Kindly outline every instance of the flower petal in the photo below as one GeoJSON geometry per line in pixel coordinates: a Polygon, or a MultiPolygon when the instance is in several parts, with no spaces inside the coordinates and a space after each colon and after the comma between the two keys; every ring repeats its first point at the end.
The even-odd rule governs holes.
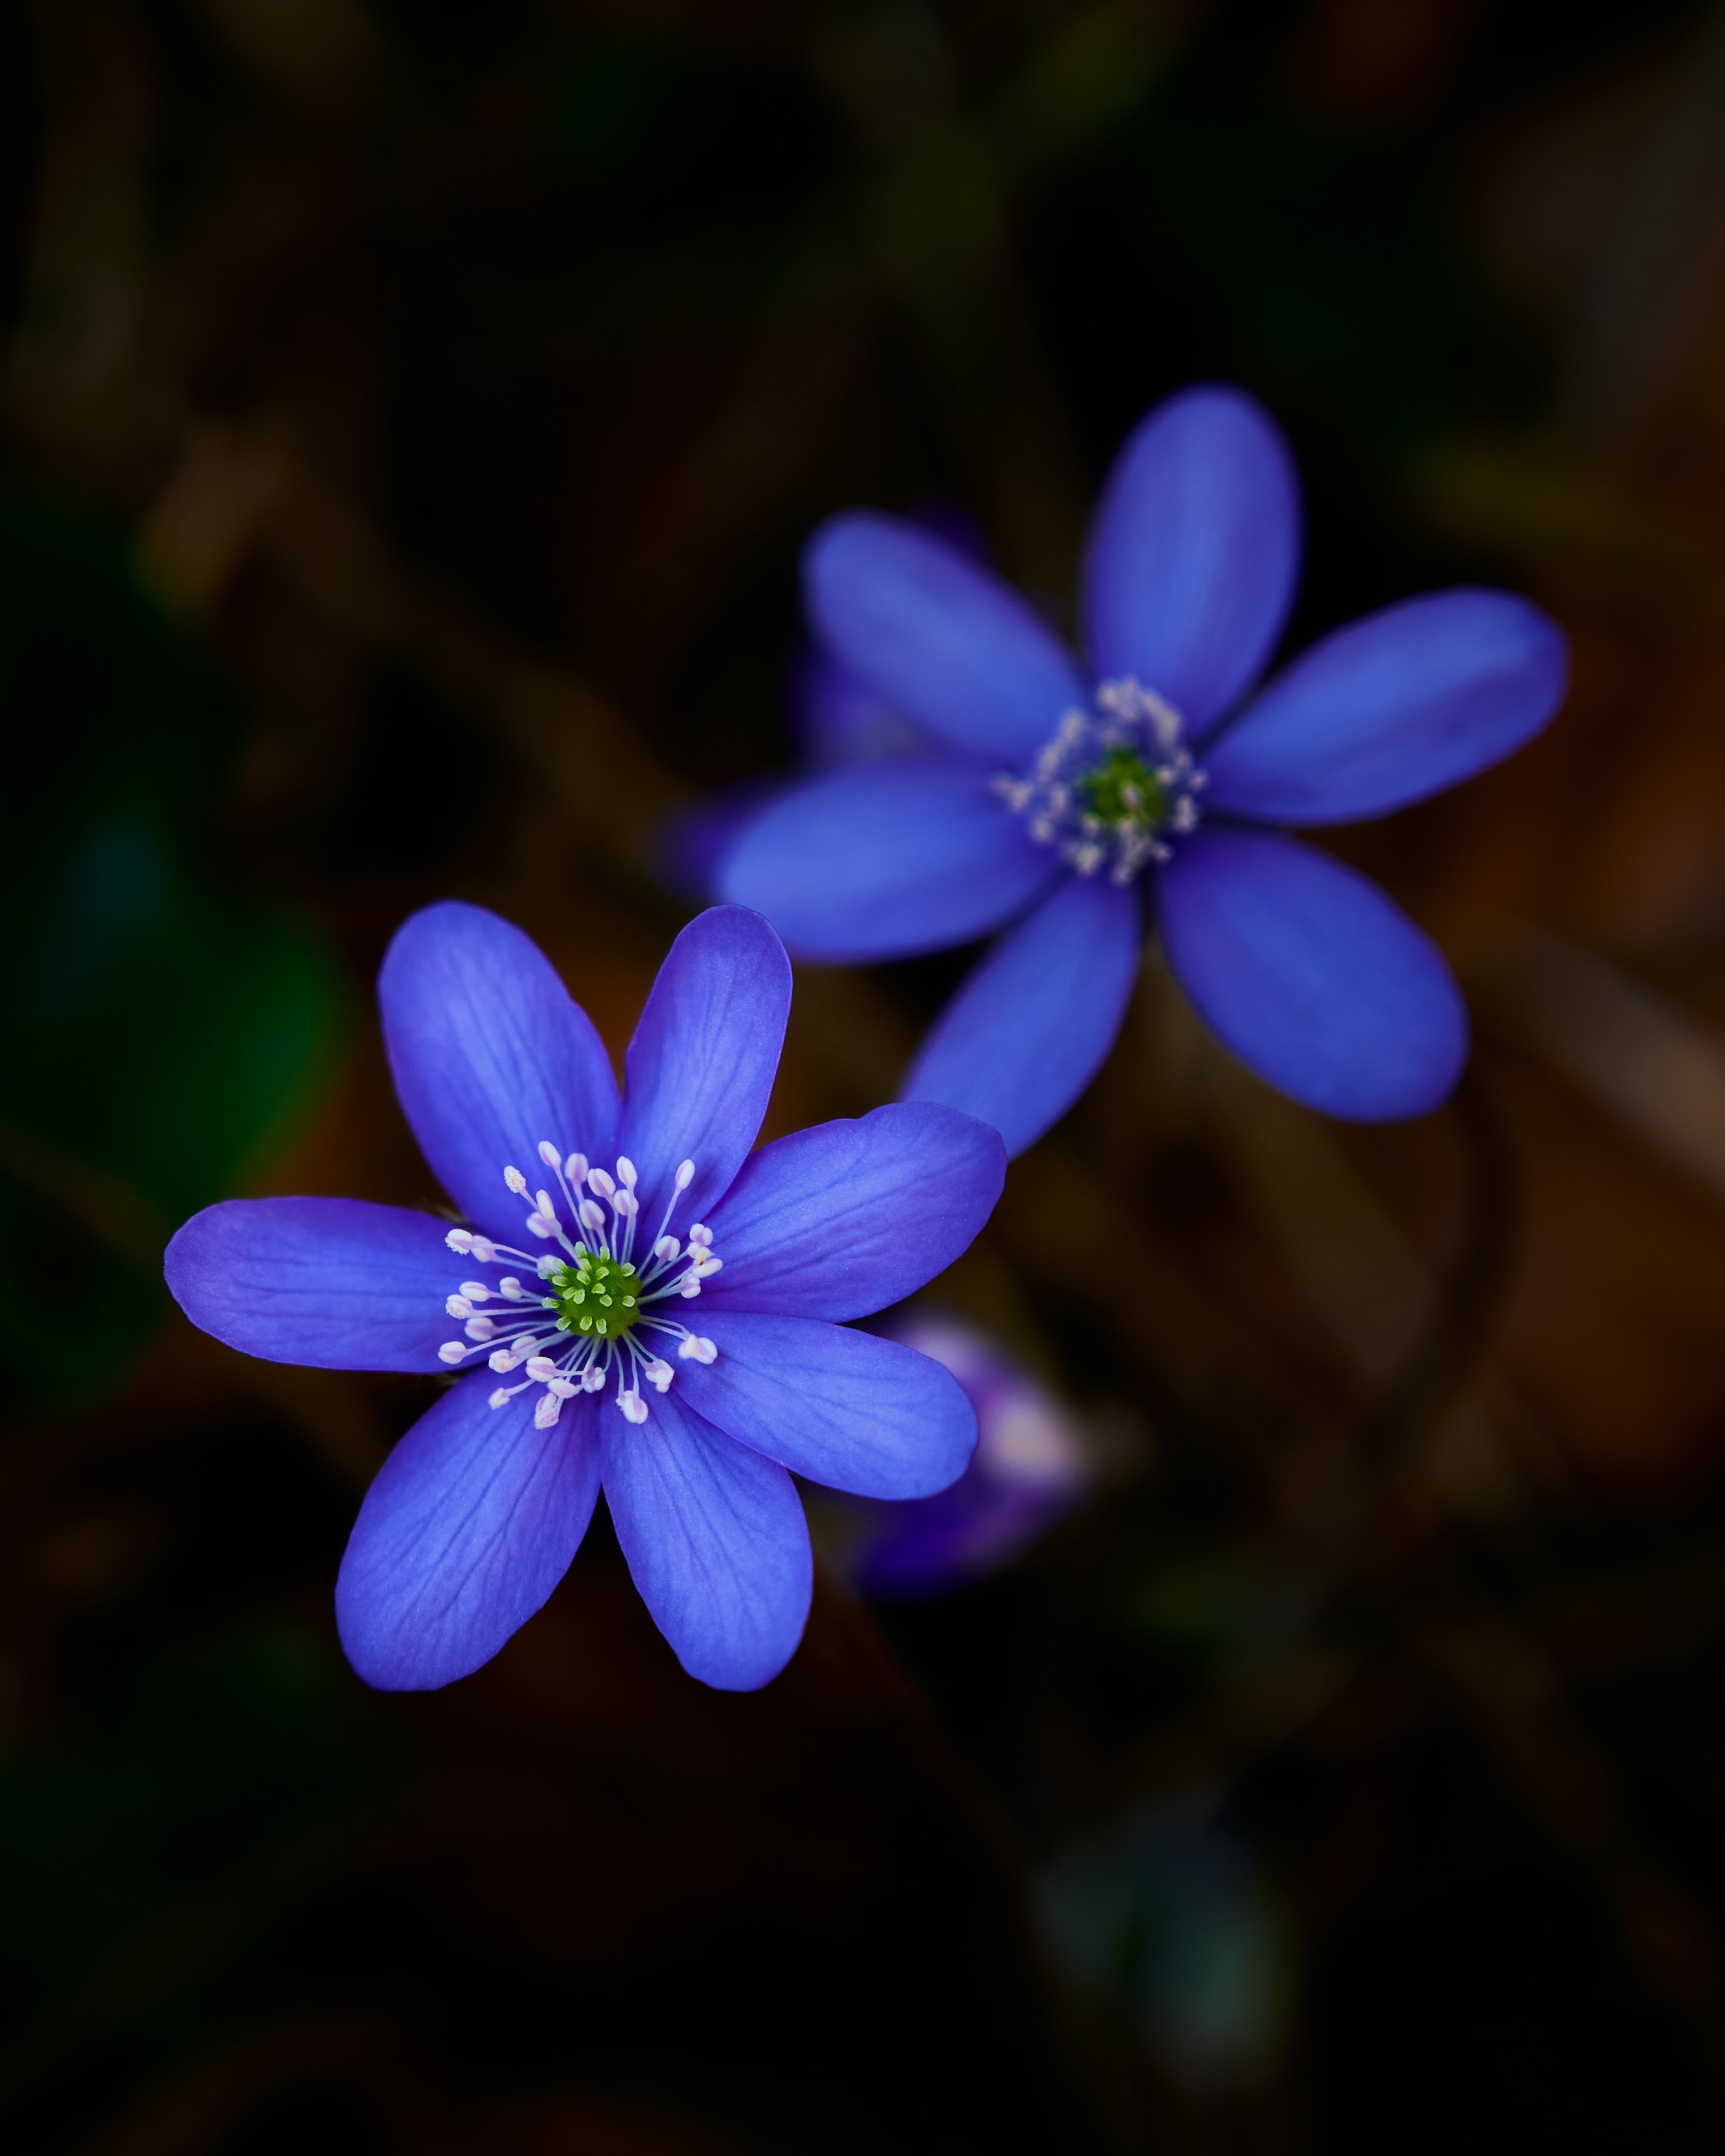
{"type": "Polygon", "coordinates": [[[891,1499],[920,1498],[947,1488],[965,1471],[977,1443],[977,1414],[954,1376],[932,1358],[899,1342],[819,1320],[717,1310],[701,1312],[701,1327],[720,1351],[712,1365],[678,1361],[676,1382],[688,1405],[726,1434],[808,1480],[858,1495],[891,1499]]]}
{"type": "Polygon", "coordinates": [[[773,1142],[752,1156],[710,1224],[725,1270],[704,1288],[697,1306],[841,1320],[869,1315],[913,1292],[962,1255],[987,1221],[1004,1184],[1005,1152],[995,1130],[937,1103],[917,1102],[884,1106],[859,1120],[833,1121],[773,1142]]]}
{"type": "Polygon", "coordinates": [[[1282,672],[1204,755],[1212,803],[1249,816],[1305,824],[1337,823],[1382,814],[1444,789],[1511,754],[1548,723],[1567,688],[1567,642],[1561,629],[1536,607],[1507,593],[1461,588],[1417,598],[1378,612],[1325,638],[1282,672]]]}
{"type": "Polygon", "coordinates": [[[461,1332],[443,1306],[462,1278],[462,1261],[444,1245],[445,1226],[423,1213],[338,1198],[275,1198],[223,1202],[198,1214],[178,1230],[166,1249],[163,1270],[170,1291],[193,1323],[234,1348],[262,1359],[325,1368],[438,1372],[438,1346],[461,1332]]]}
{"type": "Polygon", "coordinates": [[[1089,705],[1088,686],[1073,658],[1023,598],[989,571],[933,534],[898,519],[869,512],[852,512],[831,519],[814,536],[804,553],[803,579],[808,613],[829,649],[891,707],[932,729],[953,746],[985,759],[1024,766],[1054,733],[1065,709],[1089,705]]]}
{"type": "Polygon", "coordinates": [[[598,1404],[581,1399],[567,1403],[557,1423],[544,1431],[533,1425],[537,1387],[495,1411],[488,1403],[491,1376],[475,1373],[445,1395],[402,1439],[367,1491],[341,1563],[335,1592],[337,1626],[347,1658],[366,1682],[383,1690],[428,1690],[480,1667],[544,1604],[567,1570],[590,1520],[598,1486],[598,1404]]]}
{"type": "Polygon", "coordinates": [[[806,1621],[812,1590],[812,1555],[802,1503],[785,1469],[732,1441],[668,1395],[651,1399],[647,1421],[633,1426],[612,1409],[605,1422],[603,1482],[612,1517],[633,1578],[657,1625],[688,1674],[718,1689],[756,1690],[776,1676],[794,1652],[806,1621]]]}
{"type": "Polygon", "coordinates": [[[1154,408],[1117,455],[1092,524],[1083,579],[1087,651],[1095,672],[1104,680],[1131,675],[1173,703],[1199,729],[1229,709],[1257,678],[1281,634],[1296,588],[1301,545],[1301,513],[1297,475],[1281,430],[1256,401],[1237,389],[1209,385],[1185,391],[1154,408]]]}
{"type": "Polygon", "coordinates": [[[446,1191],[472,1221],[495,1235],[516,1242],[525,1211],[502,1182],[505,1166],[515,1164],[532,1178],[540,1141],[598,1157],[608,1151],[616,1121],[618,1097],[614,1077],[598,1035],[536,945],[521,929],[481,908],[448,901],[413,915],[393,940],[379,974],[379,997],[386,1042],[398,1096],[428,1162],[446,1191]]]}
{"type": "Polygon", "coordinates": [[[940,1101],[995,1126],[1014,1158],[1060,1117],[1086,1089],[1117,1036],[1138,968],[1144,934],[1137,893],[1100,878],[1070,877],[1055,895],[1003,937],[978,964],[932,1027],[902,1088],[904,1099],[940,1101]]]}
{"type": "Polygon", "coordinates": [[[767,914],[798,955],[837,962],[869,962],[937,950],[983,936],[1030,902],[1060,870],[1055,855],[1030,839],[1024,820],[1007,811],[979,767],[948,759],[930,759],[841,768],[791,788],[752,820],[725,856],[720,879],[725,896],[767,914]]]}
{"type": "Polygon", "coordinates": [[[671,1197],[674,1175],[681,1161],[693,1159],[696,1173],[678,1209],[685,1226],[698,1219],[729,1187],[757,1136],[778,1068],[791,997],[791,968],[779,937],[759,913],[723,905],[703,912],[681,931],[660,968],[626,1055],[626,1097],[619,1133],[619,1151],[634,1162],[655,1220],[671,1197]]]}
{"type": "Polygon", "coordinates": [[[1447,1097],[1466,1058],[1467,1015],[1444,959],[1433,944],[1377,886],[1327,855],[1278,835],[1209,826],[1181,844],[1158,879],[1162,935],[1170,964],[1203,1020],[1243,1061],[1291,1096],[1332,1116],[1368,1122],[1423,1115],[1447,1097]]]}

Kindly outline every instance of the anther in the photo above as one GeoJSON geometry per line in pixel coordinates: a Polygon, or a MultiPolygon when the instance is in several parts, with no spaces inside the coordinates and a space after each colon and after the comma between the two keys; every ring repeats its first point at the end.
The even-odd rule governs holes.
{"type": "Polygon", "coordinates": [[[704,1365],[710,1365],[716,1358],[717,1349],[711,1339],[687,1333],[680,1343],[678,1352],[680,1358],[694,1360],[704,1365]]]}
{"type": "Polygon", "coordinates": [[[608,1199],[612,1196],[616,1188],[615,1183],[608,1173],[601,1168],[591,1168],[586,1178],[589,1188],[599,1195],[608,1199]]]}
{"type": "Polygon", "coordinates": [[[466,1344],[459,1341],[450,1341],[441,1344],[438,1350],[439,1358],[447,1365],[454,1365],[462,1361],[469,1351],[466,1344]]]}
{"type": "Polygon", "coordinates": [[[627,1419],[633,1424],[643,1424],[648,1418],[649,1410],[645,1402],[642,1400],[637,1389],[632,1388],[627,1390],[619,1390],[616,1404],[627,1419]]]}
{"type": "Polygon", "coordinates": [[[514,1166],[506,1166],[504,1172],[505,1183],[513,1194],[519,1196],[526,1194],[527,1190],[526,1179],[521,1171],[514,1166]]]}
{"type": "Polygon", "coordinates": [[[679,1194],[686,1189],[693,1179],[696,1170],[693,1159],[685,1159],[678,1167],[674,1179],[674,1188],[679,1194]]]}
{"type": "Polygon", "coordinates": [[[619,1156],[616,1164],[617,1179],[632,1191],[638,1183],[638,1173],[633,1162],[627,1158],[619,1156]]]}
{"type": "Polygon", "coordinates": [[[555,1170],[559,1167],[562,1157],[557,1147],[547,1140],[542,1140],[539,1144],[537,1149],[541,1159],[546,1165],[555,1170]]]}

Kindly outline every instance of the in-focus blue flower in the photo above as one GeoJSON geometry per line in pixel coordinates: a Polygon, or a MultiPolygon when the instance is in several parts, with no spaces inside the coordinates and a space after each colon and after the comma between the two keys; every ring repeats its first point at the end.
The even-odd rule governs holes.
{"type": "Polygon", "coordinates": [[[1394,605],[1327,636],[1246,701],[1283,630],[1301,547],[1298,480],[1280,429],[1244,393],[1210,386],[1182,393],[1149,413],[1118,456],[1097,511],[1084,570],[1084,667],[1022,598],[965,554],[910,523],[864,511],[838,516],[816,534],[805,558],[806,603],[821,643],[868,691],[940,738],[944,754],[836,768],[778,793],[732,836],[716,870],[722,896],[765,912],[798,954],[839,963],[890,960],[1004,932],[931,1031],[905,1086],[905,1097],[952,1104],[994,1124],[1016,1154],[1082,1093],[1113,1044],[1137,968],[1149,898],[1169,964],[1203,1020],[1241,1060],[1295,1098],[1338,1117],[1381,1122],[1424,1113],[1446,1097],[1467,1053],[1466,1009],[1438,951],[1375,885],[1273,827],[1333,825],[1384,813],[1435,793],[1508,755],[1547,723],[1565,691],[1566,640],[1538,608],[1505,592],[1457,588],[1394,605]]]}
{"type": "Polygon", "coordinates": [[[935,1495],[907,1502],[860,1502],[848,1506],[845,1567],[860,1593],[881,1599],[932,1595],[993,1574],[1010,1565],[1068,1513],[1095,1481],[1096,1463],[1083,1430],[1061,1403],[977,1331],[947,1316],[913,1309],[887,1327],[890,1337],[942,1363],[959,1381],[976,1412],[979,1437],[972,1461],[960,1479],[935,1495]]]}
{"type": "Polygon", "coordinates": [[[993,1129],[938,1104],[897,1104],[753,1147],[778,1062],[792,987],[783,947],[761,916],[735,906],[710,910],[682,931],[660,971],[627,1054],[624,1098],[593,1026],[526,935],[483,909],[448,902],[411,917],[392,942],[378,981],[384,1034],[398,1098],[431,1168],[469,1224],[456,1228],[410,1210],[322,1197],[228,1202],[195,1216],[168,1245],[167,1283],[194,1323],[248,1354],[322,1368],[467,1373],[403,1438],[367,1494],[339,1573],[336,1609],[343,1645],[359,1675],[383,1689],[435,1687],[484,1664],[546,1600],[574,1557],[602,1486],[632,1575],[655,1620],[690,1674],[726,1689],[754,1689],[782,1669],[800,1639],[812,1589],[808,1528],[790,1473],[866,1496],[922,1497],[957,1479],[974,1449],[976,1416],[954,1378],[914,1349],[845,1325],[909,1296],[969,1246],[1001,1192],[1005,1156],[993,1129]]]}

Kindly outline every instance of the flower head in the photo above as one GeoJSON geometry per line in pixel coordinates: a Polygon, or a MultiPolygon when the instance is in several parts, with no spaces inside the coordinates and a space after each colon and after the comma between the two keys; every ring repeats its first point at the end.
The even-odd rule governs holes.
{"type": "Polygon", "coordinates": [[[398,1096],[432,1169],[466,1218],[457,1228],[405,1209],[322,1198],[228,1201],[195,1216],[168,1245],[167,1283],[193,1322],[244,1353],[313,1367],[462,1373],[393,1451],[365,1497],[336,1584],[342,1645],[360,1675],[382,1688],[433,1687],[479,1667],[542,1604],[574,1557],[602,1486],[637,1587],[686,1670],[712,1685],[745,1690],[768,1681],[796,1648],[812,1584],[808,1532],[790,1473],[868,1496],[925,1496],[958,1477],[975,1446],[975,1415],[957,1383],[927,1356],[844,1324],[902,1299],[967,1248],[999,1196],[1005,1158],[993,1131],[939,1104],[899,1104],[752,1148],[779,1058],[791,986],[783,947],[763,919],[739,907],[713,908],[681,932],[660,972],[629,1050],[622,1099],[598,1035],[531,941],[491,913],[451,902],[415,915],[395,937],[379,978],[383,1029],[398,1096]]]}
{"type": "Polygon", "coordinates": [[[1240,1059],[1295,1098],[1335,1116],[1374,1122],[1422,1114],[1447,1096],[1466,1056],[1466,1014],[1440,954],[1383,892],[1340,863],[1271,827],[1336,824],[1387,812],[1438,792],[1502,759],[1539,731],[1563,699],[1568,659],[1563,634],[1537,608],[1507,593],[1461,588],[1404,602],[1333,633],[1253,693],[1287,619],[1301,555],[1301,511],[1293,461],[1273,420],[1241,392],[1204,387],[1173,397],[1144,418],[1116,460],[1091,531],[1082,592],[1086,664],[1080,665],[1027,603],[978,562],[915,525],[866,512],[839,516],[815,535],[804,561],[807,605],[822,644],[865,690],[938,740],[940,753],[827,771],[752,804],[714,870],[723,896],[759,908],[807,956],[854,963],[903,957],[999,935],[923,1044],[904,1095],[959,1106],[995,1124],[1014,1154],[1030,1143],[1082,1093],[1113,1044],[1137,972],[1149,908],[1170,965],[1203,1020],[1240,1059]]]}

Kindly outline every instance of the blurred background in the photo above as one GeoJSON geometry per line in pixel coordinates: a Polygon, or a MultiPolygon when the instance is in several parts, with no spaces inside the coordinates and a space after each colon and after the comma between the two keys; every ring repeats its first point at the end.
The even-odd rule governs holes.
{"type": "MultiPolygon", "coordinates": [[[[8,0],[0,10],[0,2143],[21,2156],[702,2156],[901,2151],[1312,2156],[1725,2148],[1725,11],[1678,0],[8,0]],[[1450,1108],[1399,1129],[1331,1125],[1264,1090],[1199,1034],[1153,963],[1102,1081],[1023,1163],[982,1242],[899,1326],[960,1366],[983,1410],[984,1466],[943,1512],[823,1509],[815,1614],[791,1669],[759,1696],[716,1695],[685,1679],[638,1604],[603,1513],[553,1603],[481,1674],[438,1696],[370,1695],[339,1656],[330,1589],[360,1491],[432,1386],[260,1365],[192,1332],[159,1286],[165,1235],[222,1193],[297,1190],[434,1200],[387,1084],[370,984],[391,930],[424,901],[464,895],[524,924],[619,1050],[686,900],[654,867],[668,815],[793,757],[798,548],[822,515],[860,501],[962,521],[1061,619],[1090,496],[1124,431],[1157,397],[1204,377],[1246,383],[1288,427],[1308,490],[1308,571],[1289,647],[1373,605],[1455,580],[1513,583],[1558,614],[1574,642],[1570,706],[1532,752],[1444,800],[1335,839],[1443,941],[1476,1014],[1473,1070],[1450,1108]]],[[[772,1129],[875,1105],[963,961],[850,974],[802,968],[772,1129]]]]}

